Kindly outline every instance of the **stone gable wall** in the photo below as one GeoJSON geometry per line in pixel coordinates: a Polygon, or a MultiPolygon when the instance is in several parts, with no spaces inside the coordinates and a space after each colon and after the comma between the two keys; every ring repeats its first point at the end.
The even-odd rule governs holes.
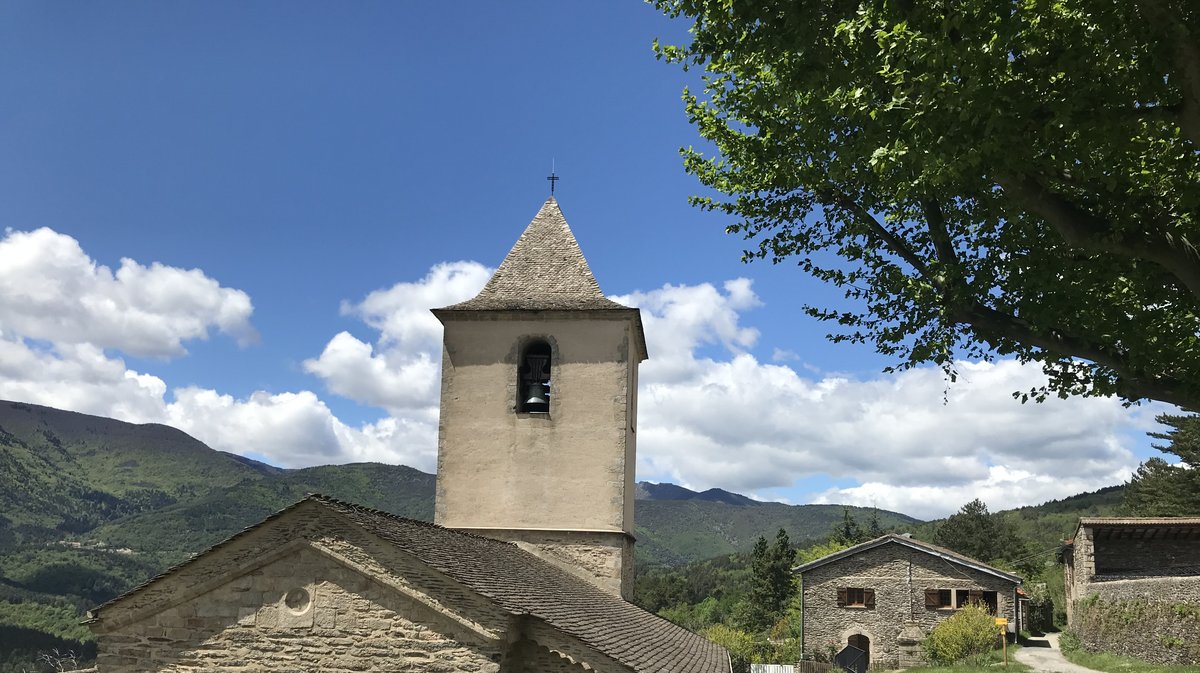
{"type": "Polygon", "coordinates": [[[215,670],[293,671],[304,670],[369,672],[410,668],[451,673],[496,673],[506,652],[503,643],[472,633],[445,613],[371,580],[314,549],[303,548],[208,592],[139,621],[97,634],[100,647],[97,668],[102,673],[215,670]]]}
{"type": "Polygon", "coordinates": [[[172,571],[151,585],[102,610],[100,622],[93,624],[93,630],[101,632],[143,619],[187,598],[208,592],[261,565],[273,555],[282,553],[298,544],[312,544],[344,559],[364,575],[385,578],[397,587],[411,591],[415,595],[438,596],[437,600],[449,611],[459,614],[471,614],[480,624],[480,628],[494,635],[504,630],[508,616],[472,590],[431,569],[389,544],[379,541],[353,524],[313,503],[303,503],[294,510],[204,554],[197,560],[172,571]]]}
{"type": "Polygon", "coordinates": [[[516,619],[470,589],[322,507],[308,503],[207,553],[99,612],[100,619],[90,624],[99,642],[98,673],[217,670],[367,672],[410,668],[443,673],[521,671],[526,665],[508,641],[526,628],[546,652],[545,667],[527,670],[580,671],[579,667],[545,647],[568,653],[603,673],[623,673],[626,669],[559,631],[534,624],[516,627],[516,619]]]}
{"type": "Polygon", "coordinates": [[[899,636],[906,626],[911,634],[917,628],[924,638],[939,622],[955,613],[949,609],[926,609],[925,604],[925,589],[972,589],[997,592],[997,615],[1015,621],[1014,583],[990,574],[971,569],[896,543],[888,543],[803,573],[803,646],[806,652],[827,652],[830,646],[840,649],[851,635],[860,634],[870,638],[871,660],[874,666],[898,666],[900,658],[899,636]],[[875,589],[875,608],[837,607],[838,589],[843,587],[875,589]]]}

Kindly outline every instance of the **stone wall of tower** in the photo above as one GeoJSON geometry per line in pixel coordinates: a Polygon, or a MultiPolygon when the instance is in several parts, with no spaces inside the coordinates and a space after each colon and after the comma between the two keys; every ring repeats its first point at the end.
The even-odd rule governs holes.
{"type": "Polygon", "coordinates": [[[630,413],[637,400],[631,389],[639,357],[632,321],[625,315],[607,318],[603,312],[514,314],[488,312],[445,319],[437,494],[435,520],[443,526],[458,528],[583,530],[633,532],[634,419],[630,413]],[[551,344],[551,406],[548,414],[517,413],[519,357],[523,346],[535,337],[551,344]]]}
{"type": "Polygon", "coordinates": [[[596,585],[604,590],[627,599],[632,599],[634,576],[634,538],[625,533],[586,531],[511,529],[506,530],[472,529],[473,533],[494,539],[512,542],[526,551],[596,585]]]}

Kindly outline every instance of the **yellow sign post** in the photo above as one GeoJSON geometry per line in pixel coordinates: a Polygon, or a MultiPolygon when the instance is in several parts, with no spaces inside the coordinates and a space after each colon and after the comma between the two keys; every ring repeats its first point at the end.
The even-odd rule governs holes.
{"type": "Polygon", "coordinates": [[[995,624],[1000,627],[1000,635],[1002,640],[1003,658],[1004,666],[1007,666],[1007,646],[1006,627],[1008,623],[1007,618],[996,617],[995,620],[995,624]]]}

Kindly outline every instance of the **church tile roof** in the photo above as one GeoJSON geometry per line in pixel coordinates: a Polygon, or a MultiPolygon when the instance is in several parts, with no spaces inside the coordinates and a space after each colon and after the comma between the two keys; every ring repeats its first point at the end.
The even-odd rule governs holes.
{"type": "Polygon", "coordinates": [[[704,638],[621,599],[510,544],[401,517],[317,495],[309,497],[342,514],[370,532],[418,558],[424,563],[491,599],[510,614],[531,616],[581,641],[605,655],[641,673],[729,673],[729,661],[727,651],[704,638]]]}
{"type": "Polygon", "coordinates": [[[575,310],[632,310],[605,297],[590,268],[554,197],[549,197],[527,227],[482,291],[472,299],[440,309],[445,311],[575,310]]]}

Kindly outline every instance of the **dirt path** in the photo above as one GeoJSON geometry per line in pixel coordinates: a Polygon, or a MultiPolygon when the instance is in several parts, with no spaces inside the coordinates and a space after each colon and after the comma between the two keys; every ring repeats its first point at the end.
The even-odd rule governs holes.
{"type": "Polygon", "coordinates": [[[1032,668],[1036,671],[1054,673],[1098,673],[1091,669],[1071,663],[1063,657],[1058,642],[1059,634],[1053,633],[1040,638],[1034,638],[1026,641],[1023,647],[1016,652],[1014,656],[1015,660],[1032,668]]]}

